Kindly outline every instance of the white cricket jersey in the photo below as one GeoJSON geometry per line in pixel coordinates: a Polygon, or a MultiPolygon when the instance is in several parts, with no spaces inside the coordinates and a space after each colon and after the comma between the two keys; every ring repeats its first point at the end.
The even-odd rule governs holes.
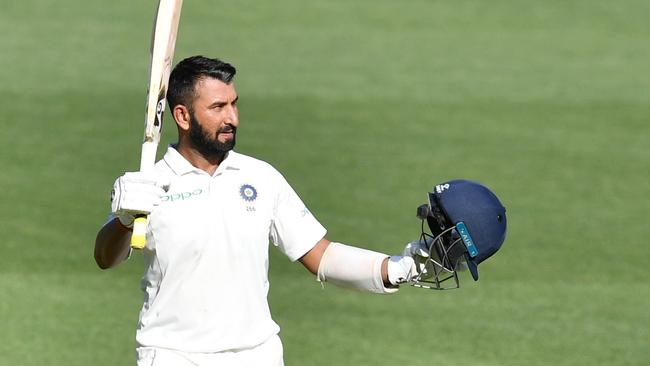
{"type": "Polygon", "coordinates": [[[273,243],[292,261],[299,259],[325,236],[326,230],[312,215],[281,174],[268,163],[231,151],[212,176],[193,166],[171,146],[162,160],[156,164],[157,173],[170,175],[171,185],[162,203],[149,216],[147,243],[144,250],[145,270],[141,286],[144,292],[144,302],[140,315],[136,338],[139,345],[167,348],[190,352],[215,352],[255,347],[279,332],[279,327],[271,318],[267,298],[269,288],[268,275],[268,260],[269,240],[273,243]]]}

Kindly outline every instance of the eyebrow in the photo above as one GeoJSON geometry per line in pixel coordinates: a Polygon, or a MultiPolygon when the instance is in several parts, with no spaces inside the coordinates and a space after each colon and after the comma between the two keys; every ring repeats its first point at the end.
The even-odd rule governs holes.
{"type": "MultiPolygon", "coordinates": [[[[211,103],[209,107],[211,108],[214,107],[220,107],[224,106],[229,103],[228,102],[223,100],[217,100],[212,103],[211,103]]],[[[238,101],[239,97],[239,95],[237,95],[235,99],[234,99],[232,103],[234,104],[238,101]]]]}

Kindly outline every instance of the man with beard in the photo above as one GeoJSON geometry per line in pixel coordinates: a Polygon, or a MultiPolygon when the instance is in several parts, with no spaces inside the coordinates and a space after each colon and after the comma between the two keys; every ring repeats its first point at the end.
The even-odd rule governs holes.
{"type": "Polygon", "coordinates": [[[321,281],[328,281],[340,286],[377,293],[396,293],[399,284],[408,281],[416,272],[411,249],[403,256],[391,256],[330,241],[325,238],[326,231],[310,212],[281,174],[267,163],[234,151],[237,130],[240,124],[237,105],[238,97],[233,81],[236,71],[234,67],[220,60],[197,56],[182,60],[171,73],[167,99],[178,130],[178,142],[171,146],[152,172],[126,173],[115,181],[112,199],[112,216],[98,233],[95,246],[95,260],[101,269],[111,268],[129,257],[131,233],[134,217],[139,214],[149,214],[146,245],[143,250],[145,269],[142,284],[144,299],[136,334],[138,365],[283,365],[282,345],[278,337],[279,327],[271,318],[268,303],[268,250],[270,241],[291,260],[300,262],[321,281]]]}

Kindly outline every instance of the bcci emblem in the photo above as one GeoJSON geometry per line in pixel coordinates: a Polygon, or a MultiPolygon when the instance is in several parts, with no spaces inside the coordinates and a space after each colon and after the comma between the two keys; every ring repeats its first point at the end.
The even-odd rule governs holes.
{"type": "Polygon", "coordinates": [[[249,184],[245,184],[240,187],[240,197],[247,202],[252,203],[257,197],[257,192],[255,188],[251,185],[249,184]]]}

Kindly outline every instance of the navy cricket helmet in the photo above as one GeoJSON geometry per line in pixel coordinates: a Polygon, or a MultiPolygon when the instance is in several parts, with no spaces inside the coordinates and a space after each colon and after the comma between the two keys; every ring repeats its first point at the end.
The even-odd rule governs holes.
{"type": "Polygon", "coordinates": [[[412,284],[417,287],[436,289],[458,288],[459,284],[457,271],[467,268],[475,281],[478,280],[478,265],[498,251],[505,239],[507,229],[506,210],[494,193],[482,184],[467,180],[452,180],[435,186],[432,192],[428,193],[429,203],[418,207],[418,217],[422,219],[422,234],[420,240],[428,247],[429,255],[418,267],[419,272],[412,284]],[[424,225],[425,220],[431,234],[426,232],[424,225]]]}

